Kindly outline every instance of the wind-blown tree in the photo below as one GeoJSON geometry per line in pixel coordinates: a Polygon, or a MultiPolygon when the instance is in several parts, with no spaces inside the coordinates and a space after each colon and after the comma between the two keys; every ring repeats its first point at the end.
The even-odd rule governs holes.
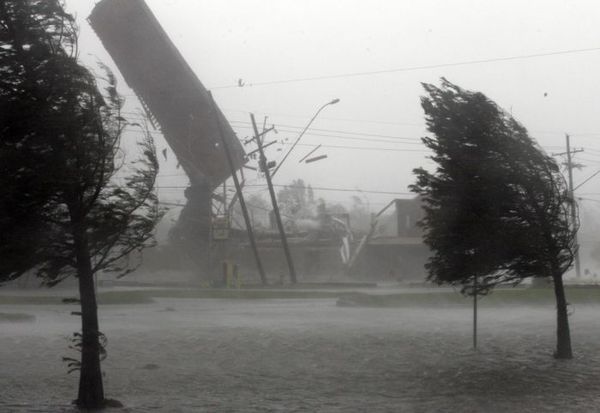
{"type": "Polygon", "coordinates": [[[68,32],[73,26],[62,22],[68,18],[57,2],[22,2],[10,1],[0,3],[0,123],[1,142],[0,163],[3,195],[0,199],[0,253],[3,258],[0,262],[0,281],[5,281],[19,276],[28,269],[32,262],[40,262],[37,251],[47,229],[40,219],[40,211],[51,189],[43,182],[44,175],[36,176],[35,166],[40,165],[46,154],[47,146],[41,139],[31,140],[35,130],[40,131],[54,127],[43,120],[42,114],[50,109],[52,104],[49,99],[55,79],[60,72],[58,60],[52,55],[74,53],[75,32],[68,32]]]}
{"type": "Polygon", "coordinates": [[[308,188],[302,179],[296,179],[291,182],[291,184],[286,186],[277,193],[277,198],[282,214],[295,217],[296,218],[306,218],[311,215],[311,208],[314,207],[314,195],[312,195],[312,189],[309,184],[308,188]]]}
{"type": "Polygon", "coordinates": [[[152,232],[162,213],[153,190],[158,168],[152,137],[147,132],[139,143],[139,156],[131,163],[120,149],[120,139],[125,127],[131,126],[121,115],[122,100],[116,91],[114,76],[107,72],[105,92],[101,92],[93,74],[77,61],[77,31],[73,17],[65,12],[60,0],[7,0],[0,3],[0,168],[0,183],[4,189],[0,204],[0,280],[11,280],[32,269],[50,287],[72,275],[78,279],[81,308],[82,329],[77,346],[81,351],[78,405],[87,408],[102,407],[106,403],[100,366],[101,342],[93,275],[99,271],[115,271],[122,275],[133,269],[124,257],[153,243],[152,232]]]}
{"type": "MultiPolygon", "coordinates": [[[[250,219],[251,224],[253,228],[264,229],[269,227],[269,214],[271,210],[271,205],[262,195],[258,193],[247,195],[246,204],[250,219]]],[[[236,202],[232,209],[232,219],[234,224],[239,228],[245,228],[240,224],[244,222],[243,214],[239,202],[236,202]]]]}
{"type": "Polygon", "coordinates": [[[427,94],[420,100],[426,116],[427,128],[435,136],[422,138],[423,143],[434,153],[430,158],[438,165],[434,173],[421,168],[415,169],[417,181],[410,188],[421,196],[424,204],[425,216],[421,223],[425,231],[424,241],[432,249],[432,255],[426,265],[430,281],[462,285],[464,291],[469,289],[477,278],[482,294],[501,283],[517,284],[527,277],[547,277],[553,281],[557,307],[557,343],[555,358],[571,358],[572,354],[566,301],[562,276],[573,264],[575,248],[574,236],[579,223],[570,221],[569,206],[572,201],[565,181],[556,162],[541,149],[516,120],[481,93],[466,91],[442,78],[441,88],[427,83],[423,85],[427,94]]]}

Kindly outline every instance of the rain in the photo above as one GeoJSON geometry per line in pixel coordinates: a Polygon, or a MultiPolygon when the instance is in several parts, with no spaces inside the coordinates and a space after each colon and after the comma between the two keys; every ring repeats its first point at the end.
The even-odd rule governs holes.
{"type": "Polygon", "coordinates": [[[0,227],[0,412],[73,412],[99,409],[118,412],[593,412],[600,402],[600,287],[600,216],[599,83],[595,80],[600,64],[597,18],[600,8],[594,1],[471,2],[408,1],[174,0],[25,1],[5,0],[0,5],[0,131],[0,163],[4,169],[0,227]]]}

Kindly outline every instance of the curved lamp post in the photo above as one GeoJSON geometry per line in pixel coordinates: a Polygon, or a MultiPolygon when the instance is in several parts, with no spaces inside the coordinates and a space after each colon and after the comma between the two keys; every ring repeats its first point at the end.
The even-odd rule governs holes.
{"type": "Polygon", "coordinates": [[[273,171],[271,174],[272,178],[277,172],[292,151],[298,143],[302,137],[322,110],[327,106],[336,104],[341,100],[336,98],[331,101],[326,103],[319,108],[315,114],[308,123],[297,138],[290,149],[285,155],[279,164],[273,171]]]}

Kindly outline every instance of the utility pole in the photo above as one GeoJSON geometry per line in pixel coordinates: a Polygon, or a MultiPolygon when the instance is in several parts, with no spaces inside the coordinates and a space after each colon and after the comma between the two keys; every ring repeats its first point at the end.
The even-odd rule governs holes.
{"type": "Polygon", "coordinates": [[[271,175],[267,164],[267,160],[264,153],[261,137],[262,134],[259,134],[254,116],[254,114],[250,114],[254,132],[255,138],[258,148],[260,154],[260,158],[259,162],[260,168],[264,172],[268,187],[272,203],[273,209],[281,240],[289,270],[290,278],[292,284],[297,284],[297,279],[296,274],[291,254],[282,222],[274,190],[271,179],[271,175]]]}
{"type": "Polygon", "coordinates": [[[576,276],[579,277],[581,276],[581,269],[579,251],[579,246],[577,233],[578,231],[575,225],[577,219],[576,206],[574,194],[573,179],[573,173],[572,175],[573,165],[571,155],[573,153],[580,152],[583,150],[577,150],[571,151],[570,144],[570,136],[566,133],[566,152],[567,160],[568,176],[569,194],[571,205],[571,219],[574,226],[575,255],[575,260],[576,276]]]}
{"type": "Polygon", "coordinates": [[[233,179],[245,222],[248,236],[255,259],[257,268],[263,285],[267,285],[267,280],[258,251],[248,213],[236,170],[235,170],[227,142],[224,138],[221,123],[218,115],[218,111],[211,92],[209,91],[209,97],[211,102],[213,114],[214,114],[217,124],[219,135],[226,157],[233,179]]]}

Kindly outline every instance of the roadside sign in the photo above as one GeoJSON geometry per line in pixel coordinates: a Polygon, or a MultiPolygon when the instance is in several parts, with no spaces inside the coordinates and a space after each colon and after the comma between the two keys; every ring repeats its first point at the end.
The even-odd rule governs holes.
{"type": "Polygon", "coordinates": [[[213,219],[212,232],[214,240],[227,240],[229,237],[230,222],[227,216],[218,216],[213,219]]]}

